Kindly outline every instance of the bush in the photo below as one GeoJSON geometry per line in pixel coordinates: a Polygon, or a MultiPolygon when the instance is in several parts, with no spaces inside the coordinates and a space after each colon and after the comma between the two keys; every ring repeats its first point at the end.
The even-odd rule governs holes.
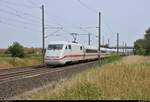
{"type": "Polygon", "coordinates": [[[101,64],[104,64],[111,63],[111,62],[120,60],[122,58],[118,55],[115,55],[115,54],[107,58],[105,58],[101,60],[101,64]]]}
{"type": "Polygon", "coordinates": [[[18,42],[14,42],[13,45],[8,48],[8,50],[12,57],[16,57],[23,58],[25,57],[24,47],[20,44],[18,42]]]}

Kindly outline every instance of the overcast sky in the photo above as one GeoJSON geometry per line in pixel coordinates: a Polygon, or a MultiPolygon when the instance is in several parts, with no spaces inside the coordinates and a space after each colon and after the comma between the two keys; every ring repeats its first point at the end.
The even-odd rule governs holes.
{"type": "MultiPolygon", "coordinates": [[[[121,46],[125,41],[128,45],[132,46],[135,40],[143,37],[145,31],[150,25],[150,14],[149,12],[150,8],[149,3],[150,5],[150,0],[0,0],[0,48],[6,48],[10,45],[15,41],[20,42],[23,46],[30,47],[42,47],[41,16],[41,4],[45,5],[45,22],[46,32],[45,30],[46,35],[53,34],[46,39],[46,45],[51,41],[63,40],[64,41],[72,41],[73,39],[69,33],[73,33],[84,34],[92,33],[91,38],[91,44],[96,46],[98,40],[96,37],[98,34],[98,29],[96,28],[98,25],[98,12],[100,11],[102,14],[102,36],[104,36],[105,44],[107,41],[107,39],[110,39],[110,45],[115,47],[116,43],[116,33],[119,32],[120,36],[120,42],[121,46]],[[63,29],[53,29],[50,27],[63,27],[63,29]],[[81,26],[84,29],[80,29],[81,26]]],[[[88,35],[80,35],[77,40],[79,43],[87,45],[88,43],[88,35]]]]}

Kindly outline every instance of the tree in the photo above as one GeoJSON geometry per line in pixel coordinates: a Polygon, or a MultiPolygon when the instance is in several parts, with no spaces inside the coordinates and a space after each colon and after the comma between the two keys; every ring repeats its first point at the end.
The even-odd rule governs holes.
{"type": "Polygon", "coordinates": [[[134,42],[134,46],[135,52],[134,53],[138,55],[145,55],[146,52],[144,46],[145,46],[144,43],[145,45],[145,40],[143,39],[138,39],[140,40],[136,40],[135,44],[134,42]]]}
{"type": "Polygon", "coordinates": [[[24,47],[20,44],[18,42],[14,42],[13,45],[8,48],[8,50],[10,53],[12,57],[17,57],[21,58],[25,57],[24,47]]]}
{"type": "Polygon", "coordinates": [[[134,47],[135,51],[134,49],[135,53],[135,54],[144,55],[150,55],[150,27],[149,29],[145,31],[144,39],[140,39],[136,40],[134,44],[134,47]]]}

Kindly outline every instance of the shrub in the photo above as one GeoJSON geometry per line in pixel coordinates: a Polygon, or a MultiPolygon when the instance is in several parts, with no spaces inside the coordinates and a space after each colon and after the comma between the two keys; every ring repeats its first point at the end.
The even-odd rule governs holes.
{"type": "Polygon", "coordinates": [[[8,50],[12,57],[16,57],[23,58],[25,57],[24,47],[20,44],[18,42],[14,42],[13,45],[8,48],[8,50]]]}

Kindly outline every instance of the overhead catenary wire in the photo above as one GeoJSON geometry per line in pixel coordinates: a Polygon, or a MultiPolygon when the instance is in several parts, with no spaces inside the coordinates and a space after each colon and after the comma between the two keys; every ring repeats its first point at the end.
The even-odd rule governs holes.
{"type": "MultiPolygon", "coordinates": [[[[3,20],[3,19],[6,20],[13,22],[15,22],[27,25],[34,25],[32,26],[37,28],[37,24],[36,24],[29,22],[16,19],[7,17],[0,16],[0,19],[3,20]]],[[[40,26],[40,25],[39,24],[39,26],[40,26]]]]}
{"type": "MultiPolygon", "coordinates": [[[[55,24],[61,26],[59,27],[53,27],[48,25],[45,27],[43,28],[48,29],[59,29],[54,32],[44,37],[44,38],[48,38],[48,37],[53,35],[58,32],[62,30],[63,31],[65,32],[64,28],[63,30],[64,27],[60,24],[55,24]]],[[[48,16],[48,13],[45,9],[46,12],[45,12],[48,16]]],[[[53,19],[51,17],[48,18],[53,19]]],[[[56,35],[59,36],[61,35],[56,35]]],[[[66,32],[67,32],[67,31],[66,30],[66,32]]]]}
{"type": "Polygon", "coordinates": [[[45,26],[45,29],[63,29],[63,27],[55,27],[49,26],[45,26]]]}
{"type": "MultiPolygon", "coordinates": [[[[12,15],[16,17],[23,19],[21,20],[26,20],[24,21],[17,20],[15,19],[16,20],[12,19],[15,21],[21,23],[22,21],[23,24],[27,24],[34,25],[35,28],[37,25],[40,25],[41,19],[42,18],[38,17],[26,12],[23,12],[19,10],[12,7],[11,8],[12,4],[11,6],[7,6],[11,4],[7,2],[5,6],[6,7],[14,11],[15,12],[7,11],[9,10],[0,9],[0,12],[6,13],[10,15],[12,15]],[[27,21],[29,22],[26,22],[27,21]]],[[[9,19],[10,21],[10,18],[6,18],[4,19],[9,19]]]]}
{"type": "MultiPolygon", "coordinates": [[[[51,19],[56,22],[56,25],[61,26],[58,28],[66,28],[64,26],[56,21],[57,20],[52,17],[50,17],[48,12],[47,11],[46,9],[45,11],[46,15],[50,18],[48,19],[51,19]]],[[[70,34],[70,32],[65,29],[66,30],[62,29],[62,31],[67,33],[70,34]]]]}
{"type": "Polygon", "coordinates": [[[84,26],[86,27],[81,27],[79,28],[90,29],[95,29],[97,27],[95,26],[84,26]]]}
{"type": "Polygon", "coordinates": [[[18,13],[23,15],[26,16],[30,17],[31,19],[31,17],[35,19],[41,20],[41,18],[33,15],[29,13],[22,11],[19,10],[7,5],[2,5],[5,7],[9,8],[11,10],[15,11],[15,13],[17,13],[18,15],[18,13]]]}
{"type": "Polygon", "coordinates": [[[18,6],[26,8],[36,8],[37,9],[39,7],[35,7],[24,4],[19,5],[13,2],[10,2],[10,0],[9,1],[5,0],[0,0],[1,2],[6,3],[11,5],[18,6]]]}
{"type": "Polygon", "coordinates": [[[38,24],[40,23],[35,23],[38,22],[42,22],[40,20],[38,21],[34,19],[32,19],[28,18],[16,13],[12,12],[2,9],[0,9],[0,12],[7,13],[7,14],[15,16],[24,20],[30,21],[33,22],[33,20],[36,21],[33,23],[38,24]]]}
{"type": "Polygon", "coordinates": [[[18,26],[14,24],[10,23],[0,20],[0,24],[4,24],[17,29],[18,31],[18,27],[24,29],[25,30],[32,31],[36,32],[34,31],[41,32],[40,30],[32,29],[28,27],[24,26],[18,26]]]}
{"type": "MultiPolygon", "coordinates": [[[[98,11],[84,3],[83,1],[79,0],[77,0],[80,4],[89,10],[92,11],[92,12],[97,14],[98,12],[98,11]]],[[[106,22],[105,20],[104,23],[107,28],[110,32],[111,33],[113,34],[114,33],[110,27],[106,22]]]]}
{"type": "MultiPolygon", "coordinates": [[[[13,5],[11,5],[10,3],[6,2],[5,7],[9,8],[10,10],[13,10],[14,12],[6,11],[6,13],[12,14],[13,13],[13,15],[15,15],[16,16],[17,15],[17,16],[19,15],[19,16],[26,16],[28,20],[32,21],[41,22],[42,19],[40,17],[35,16],[32,14],[31,13],[25,12],[24,11],[21,11],[12,7],[11,6],[13,6],[13,5]],[[30,19],[28,19],[29,17],[30,19]],[[8,5],[9,5],[9,6],[8,5]],[[11,6],[10,5],[11,5],[11,6]]],[[[37,8],[40,9],[40,7],[37,8]]],[[[4,10],[1,11],[4,12],[4,10]]],[[[23,17],[22,17],[23,18],[23,17]]],[[[25,18],[25,17],[24,17],[25,18]]],[[[40,23],[39,24],[40,24],[40,23]]]]}
{"type": "MultiPolygon", "coordinates": [[[[9,7],[11,10],[13,10],[14,12],[11,12],[6,10],[3,10],[1,9],[2,11],[1,12],[4,12],[11,15],[13,15],[19,18],[21,18],[22,20],[28,20],[28,21],[32,21],[33,22],[33,20],[35,21],[35,18],[38,18],[34,16],[34,18],[32,14],[26,13],[25,12],[21,12],[20,10],[15,9],[9,6],[6,6],[9,7]],[[30,18],[24,17],[24,16],[33,17],[34,19],[29,19],[30,18]]],[[[6,3],[5,0],[2,0],[3,1],[7,4],[9,4],[9,5],[15,5],[16,6],[17,4],[16,3],[9,2],[6,0],[6,3]]],[[[70,32],[66,31],[66,29],[64,29],[62,31],[67,33],[70,34],[70,32]]],[[[79,28],[80,30],[84,31],[84,32],[89,32],[87,30],[84,30],[84,29],[80,29],[80,27],[79,28]]],[[[58,25],[64,28],[63,25],[59,23],[58,25]]],[[[30,24],[23,21],[23,22],[22,22],[23,24],[30,24]]],[[[41,24],[36,22],[36,24],[33,25],[36,25],[36,24],[41,24]]],[[[20,21],[17,21],[15,20],[16,22],[20,22],[21,23],[20,21]]],[[[38,19],[39,21],[42,21],[40,19],[38,19]]],[[[30,2],[31,3],[31,2],[30,2]]],[[[33,4],[33,3],[32,3],[33,4]]],[[[51,17],[50,18],[51,18],[51,17]]],[[[37,19],[36,19],[37,20],[37,19]]],[[[31,24],[31,23],[30,23],[31,24]]],[[[32,23],[33,24],[33,23],[32,23]]]]}
{"type": "MultiPolygon", "coordinates": [[[[89,31],[82,29],[79,28],[81,27],[77,26],[73,25],[75,24],[69,24],[75,27],[73,28],[78,28],[81,30],[85,32],[89,32],[89,31]]],[[[54,19],[52,20],[56,22],[56,21],[57,20],[52,17],[50,17],[48,12],[47,11],[46,9],[46,14],[48,15],[50,19],[54,19]]],[[[66,29],[61,30],[69,34],[72,33],[67,31],[66,30],[66,29]]],[[[64,28],[65,28],[62,24],[58,23],[56,24],[60,26],[64,28]]],[[[56,15],[55,18],[57,18],[56,15]]]]}
{"type": "MultiPolygon", "coordinates": [[[[35,0],[31,1],[33,0],[25,0],[30,3],[28,4],[31,4],[33,6],[38,5],[33,1],[35,0]]],[[[36,0],[36,1],[37,1],[38,0],[36,0]]]]}
{"type": "Polygon", "coordinates": [[[31,28],[31,27],[36,27],[37,28],[38,25],[41,26],[40,23],[41,19],[40,21],[40,18],[37,19],[39,19],[38,23],[37,20],[34,19],[37,18],[37,17],[31,14],[24,12],[21,11],[10,6],[12,3],[11,4],[7,2],[6,2],[3,0],[1,0],[5,2],[5,7],[6,7],[11,10],[12,10],[12,11],[1,9],[0,8],[0,12],[15,16],[16,17],[21,19],[14,19],[14,17],[10,18],[7,16],[3,17],[5,16],[0,16],[1,21],[0,23],[3,24],[10,26],[14,28],[19,28],[17,27],[24,29],[24,30],[33,31],[41,32],[40,30],[34,29],[31,28]],[[19,27],[16,23],[20,23],[24,24],[20,26],[19,24],[19,27]],[[27,25],[35,25],[30,27],[30,26],[24,26],[27,25]],[[28,17],[31,17],[29,18],[33,17],[33,19],[29,19],[28,17]],[[15,22],[15,23],[11,23],[11,22],[15,22]],[[35,20],[36,22],[33,21],[35,20]],[[15,12],[12,12],[13,11],[15,12]]]}
{"type": "Polygon", "coordinates": [[[58,32],[62,30],[63,29],[58,29],[60,30],[57,30],[54,32],[44,37],[47,38],[48,38],[48,37],[53,35],[58,32]]]}
{"type": "MultiPolygon", "coordinates": [[[[47,11],[47,10],[45,10],[45,14],[50,18],[48,19],[51,19],[56,22],[58,20],[54,19],[51,15],[50,17],[48,12],[47,11]]],[[[68,34],[72,33],[70,32],[65,29],[60,30],[68,34]]],[[[55,24],[61,27],[58,27],[58,29],[62,27],[65,28],[62,24],[58,23],[55,24]]],[[[81,27],[78,27],[79,29],[85,32],[89,32],[89,31],[82,29],[79,28],[81,27]]],[[[50,28],[51,30],[51,27],[45,27],[46,29],[50,28]]],[[[57,18],[56,16],[55,18],[57,18]]],[[[55,28],[54,27],[54,29],[55,29],[55,28]]],[[[56,29],[57,29],[57,28],[56,27],[56,29]]]]}
{"type": "Polygon", "coordinates": [[[91,11],[95,13],[97,13],[97,10],[94,9],[89,6],[80,0],[77,0],[80,4],[91,11]]]}

